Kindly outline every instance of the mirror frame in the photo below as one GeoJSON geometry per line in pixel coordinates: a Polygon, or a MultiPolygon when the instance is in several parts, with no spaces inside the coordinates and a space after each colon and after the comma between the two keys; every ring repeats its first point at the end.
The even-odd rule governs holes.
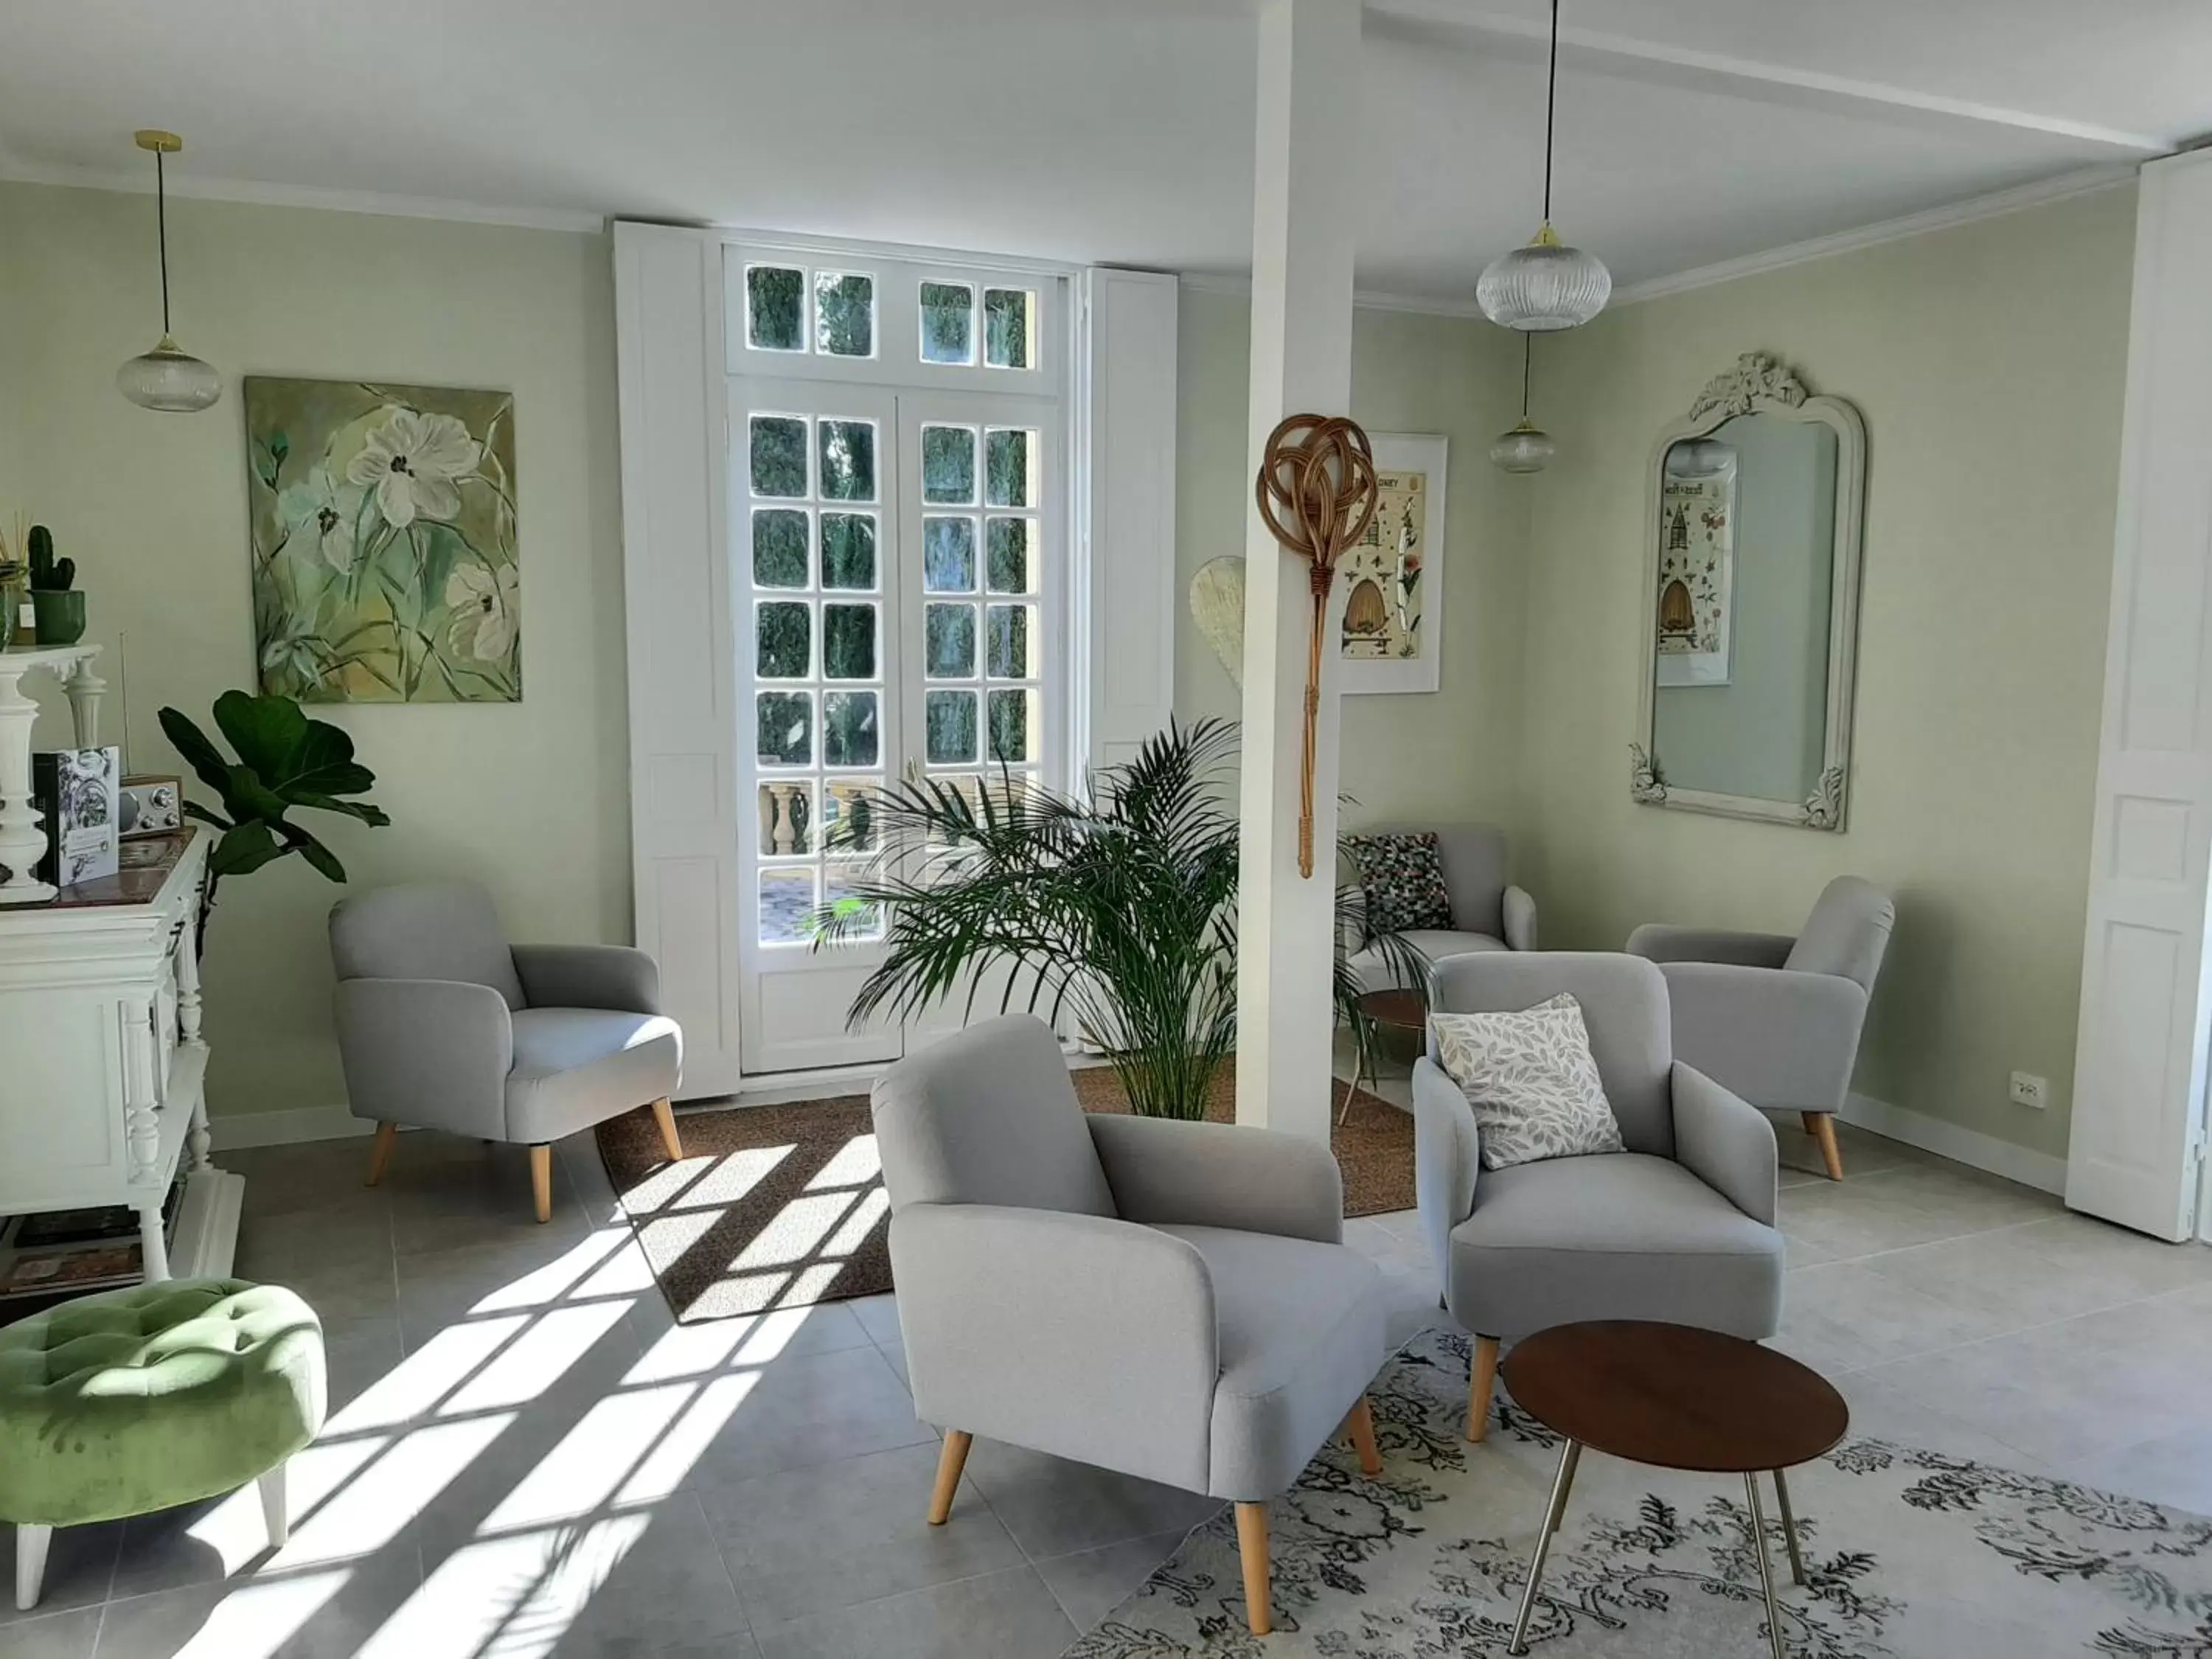
{"type": "Polygon", "coordinates": [[[1767,353],[1741,354],[1733,368],[1708,380],[1685,416],[1662,429],[1648,465],[1642,598],[1638,607],[1642,672],[1637,740],[1631,743],[1631,796],[1640,804],[1840,832],[1844,829],[1848,788],[1867,464],[1864,421],[1856,405],[1839,397],[1811,395],[1802,379],[1767,353]],[[1653,749],[1657,646],[1654,614],[1662,550],[1660,512],[1666,456],[1675,443],[1709,435],[1729,420],[1753,412],[1826,426],[1836,434],[1838,447],[1825,739],[1822,764],[1814,792],[1800,803],[1674,787],[1666,782],[1653,749]]]}

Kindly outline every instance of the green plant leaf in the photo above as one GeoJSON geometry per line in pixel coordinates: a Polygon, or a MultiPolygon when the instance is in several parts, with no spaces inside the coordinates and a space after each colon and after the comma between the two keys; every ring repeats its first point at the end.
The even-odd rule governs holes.
{"type": "Polygon", "coordinates": [[[246,873],[284,855],[289,849],[278,844],[267,823],[257,821],[238,824],[222,836],[210,856],[209,870],[216,878],[246,873]]]}
{"type": "Polygon", "coordinates": [[[290,804],[295,806],[330,811],[349,815],[373,826],[386,826],[392,821],[383,810],[370,803],[339,800],[326,795],[295,789],[290,793],[290,804]]]}
{"type": "Polygon", "coordinates": [[[216,721],[244,763],[263,781],[272,793],[290,800],[295,789],[327,795],[362,793],[374,785],[374,774],[354,761],[351,738],[337,726],[307,717],[296,702],[283,697],[251,696],[234,690],[218,697],[214,708],[216,721]]]}
{"type": "Polygon", "coordinates": [[[159,711],[158,720],[165,735],[204,784],[225,796],[228,787],[228,764],[198,726],[179,710],[166,706],[159,711]]]}
{"type": "Polygon", "coordinates": [[[288,825],[289,850],[296,850],[309,865],[331,882],[342,884],[347,880],[346,872],[338,859],[324,845],[307,832],[288,825]]]}

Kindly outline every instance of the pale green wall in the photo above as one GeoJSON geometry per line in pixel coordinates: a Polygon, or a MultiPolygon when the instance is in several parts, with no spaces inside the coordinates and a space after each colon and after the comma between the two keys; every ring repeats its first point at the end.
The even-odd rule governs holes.
{"type": "MultiPolygon", "coordinates": [[[[1448,317],[1363,310],[1355,317],[1352,414],[1372,431],[1440,433],[1449,438],[1443,644],[1438,693],[1354,696],[1342,700],[1344,823],[1481,820],[1510,825],[1516,815],[1522,663],[1521,633],[1530,481],[1503,476],[1486,459],[1489,442],[1518,417],[1518,343],[1489,325],[1448,317]]],[[[1176,711],[1180,718],[1238,714],[1237,689],[1190,619],[1185,598],[1191,576],[1213,556],[1243,554],[1251,489],[1247,428],[1249,311],[1243,297],[1185,289],[1181,299],[1178,400],[1176,711]]]]}
{"type": "MultiPolygon", "coordinates": [[[[200,416],[157,415],[128,405],[112,388],[114,368],[159,332],[149,197],[0,183],[0,512],[48,522],[89,595],[90,637],[128,664],[128,765],[174,769],[155,715],[171,702],[200,718],[220,690],[253,684],[240,374],[295,374],[507,388],[514,392],[527,700],[514,706],[348,707],[313,711],[351,732],[393,827],[318,826],[358,883],[464,875],[488,882],[517,937],[570,940],[627,939],[629,927],[625,692],[610,254],[603,237],[189,200],[171,204],[171,258],[179,338],[225,374],[223,401],[200,416]]],[[[325,915],[339,892],[294,859],[224,885],[205,954],[213,1111],[327,1107],[344,1097],[331,1033],[325,915]]],[[[109,738],[125,675],[110,668],[109,738]]],[[[39,741],[64,741],[65,722],[48,720],[39,741]]]]}
{"type": "Polygon", "coordinates": [[[2065,1150],[2101,691],[2131,268],[2134,192],[2123,187],[1631,307],[1539,348],[1536,414],[1561,441],[1560,460],[1538,480],[1528,574],[1524,747],[1534,881],[1553,943],[1613,948],[1645,920],[1792,930],[1831,875],[1855,871],[1896,890],[1899,918],[1856,1080],[1866,1094],[2056,1156],[2065,1150]],[[1772,353],[1863,410],[1869,434],[1869,489],[1850,828],[1838,836],[1638,806],[1626,793],[1644,618],[1642,466],[1662,425],[1684,412],[1705,379],[1753,349],[1772,353]],[[2054,1103],[2039,1114],[2009,1105],[2006,1075],[2015,1066],[2051,1079],[2054,1103]]]}

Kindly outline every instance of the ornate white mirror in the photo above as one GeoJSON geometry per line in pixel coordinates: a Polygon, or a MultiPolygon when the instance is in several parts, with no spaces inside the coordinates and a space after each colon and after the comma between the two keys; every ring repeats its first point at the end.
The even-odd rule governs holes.
{"type": "Polygon", "coordinates": [[[1632,797],[1644,804],[1839,830],[1845,816],[1866,459],[1864,423],[1854,405],[1839,398],[1810,395],[1802,380],[1771,357],[1754,352],[1707,383],[1686,416],[1662,432],[1649,466],[1640,735],[1631,745],[1632,797]]]}

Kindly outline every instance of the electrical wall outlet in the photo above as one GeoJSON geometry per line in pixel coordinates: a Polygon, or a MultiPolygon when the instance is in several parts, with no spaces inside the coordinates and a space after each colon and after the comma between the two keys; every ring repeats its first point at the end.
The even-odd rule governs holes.
{"type": "Polygon", "coordinates": [[[2048,1083],[2045,1078],[2014,1070],[2010,1075],[2009,1097],[2013,1103],[2036,1109],[2044,1109],[2048,1104],[2048,1083]]]}

